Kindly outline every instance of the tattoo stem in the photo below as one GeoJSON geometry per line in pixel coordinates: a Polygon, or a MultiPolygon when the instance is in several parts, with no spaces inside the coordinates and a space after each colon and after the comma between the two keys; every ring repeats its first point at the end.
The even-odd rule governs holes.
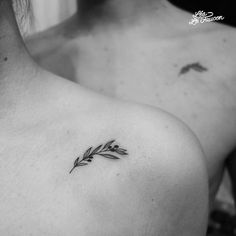
{"type": "Polygon", "coordinates": [[[71,174],[76,167],[77,166],[74,166],[69,173],[71,174]]]}

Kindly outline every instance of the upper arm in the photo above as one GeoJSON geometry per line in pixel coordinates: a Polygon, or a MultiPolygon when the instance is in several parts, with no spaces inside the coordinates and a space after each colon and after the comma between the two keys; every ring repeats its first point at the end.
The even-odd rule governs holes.
{"type": "MultiPolygon", "coordinates": [[[[135,140],[135,145],[141,146],[144,151],[146,166],[145,165],[147,176],[151,173],[155,172],[156,176],[156,194],[160,207],[158,210],[164,220],[162,226],[172,225],[170,231],[174,235],[205,235],[208,215],[208,179],[204,155],[198,141],[192,132],[181,122],[169,115],[163,112],[155,112],[151,110],[140,114],[133,119],[134,126],[141,136],[137,134],[135,140]]],[[[139,155],[137,151],[136,155],[139,155]]]]}
{"type": "Polygon", "coordinates": [[[172,135],[173,142],[164,155],[168,158],[172,156],[169,166],[170,174],[168,178],[170,182],[171,192],[174,197],[172,202],[170,202],[170,210],[174,209],[172,221],[178,223],[179,235],[205,235],[206,231],[208,214],[208,178],[205,160],[203,153],[194,135],[187,129],[181,125],[180,127],[176,128],[176,133],[172,135]],[[174,213],[179,211],[179,214],[174,213]]]}

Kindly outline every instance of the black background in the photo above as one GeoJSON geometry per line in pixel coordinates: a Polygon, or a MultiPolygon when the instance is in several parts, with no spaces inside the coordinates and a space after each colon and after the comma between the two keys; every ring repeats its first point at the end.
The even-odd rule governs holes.
{"type": "Polygon", "coordinates": [[[222,23],[230,25],[236,27],[236,0],[223,0],[219,1],[207,0],[169,0],[171,3],[183,9],[193,13],[198,12],[196,11],[202,10],[205,12],[213,12],[215,17],[216,16],[223,16],[224,20],[223,21],[219,21],[217,22],[222,23]]]}

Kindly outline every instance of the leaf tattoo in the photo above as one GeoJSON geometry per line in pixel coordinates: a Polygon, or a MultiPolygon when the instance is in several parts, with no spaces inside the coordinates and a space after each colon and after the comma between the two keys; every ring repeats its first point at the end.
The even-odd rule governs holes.
{"type": "Polygon", "coordinates": [[[123,156],[128,155],[127,150],[119,147],[120,146],[115,144],[115,140],[111,140],[104,145],[100,145],[94,149],[91,147],[86,150],[82,157],[78,157],[74,162],[73,168],[71,169],[69,173],[71,174],[76,167],[85,166],[92,162],[92,161],[96,155],[102,156],[102,157],[114,160],[117,160],[121,158],[118,156],[123,156]]]}

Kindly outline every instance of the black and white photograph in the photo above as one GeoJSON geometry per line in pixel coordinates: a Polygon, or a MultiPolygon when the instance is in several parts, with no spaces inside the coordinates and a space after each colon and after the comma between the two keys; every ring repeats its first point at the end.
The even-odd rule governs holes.
{"type": "Polygon", "coordinates": [[[25,0],[0,0],[0,236],[236,236],[236,21],[236,0],[25,0]]]}

